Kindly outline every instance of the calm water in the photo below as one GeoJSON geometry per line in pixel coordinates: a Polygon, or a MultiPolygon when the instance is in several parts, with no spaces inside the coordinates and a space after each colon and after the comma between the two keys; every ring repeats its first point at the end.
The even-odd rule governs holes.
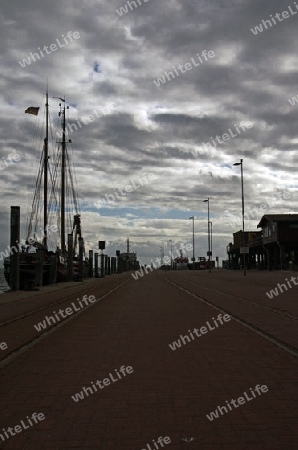
{"type": "Polygon", "coordinates": [[[10,289],[8,285],[5,280],[4,275],[4,269],[2,268],[0,268],[0,294],[3,294],[6,290],[10,289]]]}

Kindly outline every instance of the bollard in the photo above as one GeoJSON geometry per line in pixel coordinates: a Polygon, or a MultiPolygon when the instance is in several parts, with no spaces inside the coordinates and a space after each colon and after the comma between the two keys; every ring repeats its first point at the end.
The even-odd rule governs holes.
{"type": "Polygon", "coordinates": [[[83,262],[83,254],[84,244],[84,240],[83,238],[79,238],[79,272],[78,281],[83,281],[83,269],[84,271],[83,262]]]}
{"type": "Polygon", "coordinates": [[[39,249],[36,249],[36,254],[35,273],[35,285],[40,287],[43,286],[43,269],[44,255],[44,251],[45,250],[37,248],[39,249]]]}
{"type": "Polygon", "coordinates": [[[71,233],[69,234],[68,235],[68,248],[67,263],[68,281],[73,281],[73,234],[71,233]]]}
{"type": "Polygon", "coordinates": [[[57,254],[56,256],[55,254],[50,256],[50,262],[49,279],[49,284],[57,284],[57,254]]]}
{"type": "Polygon", "coordinates": [[[108,270],[108,257],[107,255],[103,255],[105,256],[105,265],[104,263],[105,269],[105,275],[109,275],[108,270]]]}
{"type": "Polygon", "coordinates": [[[102,253],[100,256],[101,260],[101,277],[103,278],[105,275],[105,260],[104,256],[106,256],[102,253]]]}
{"type": "Polygon", "coordinates": [[[88,272],[88,276],[89,278],[93,278],[93,250],[89,250],[89,259],[88,272]]]}
{"type": "Polygon", "coordinates": [[[95,275],[94,273],[95,278],[98,278],[99,277],[98,266],[98,253],[95,253],[94,256],[94,261],[95,267],[94,271],[95,269],[95,275]]]}
{"type": "Polygon", "coordinates": [[[20,259],[19,252],[20,230],[20,206],[11,206],[10,231],[10,265],[11,289],[14,290],[19,290],[20,284],[20,259]]]}

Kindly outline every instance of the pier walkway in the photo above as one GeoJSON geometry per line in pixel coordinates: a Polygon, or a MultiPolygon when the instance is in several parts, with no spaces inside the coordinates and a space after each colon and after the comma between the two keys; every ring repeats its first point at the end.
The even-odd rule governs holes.
{"type": "Polygon", "coordinates": [[[186,272],[156,270],[134,281],[130,273],[44,288],[37,292],[13,292],[0,297],[0,394],[1,398],[0,449],[43,450],[79,449],[84,450],[158,450],[162,449],[229,450],[296,450],[298,440],[297,365],[298,347],[297,325],[298,313],[298,287],[294,285],[270,300],[266,293],[294,275],[288,272],[270,273],[248,273],[220,271],[186,272]]]}

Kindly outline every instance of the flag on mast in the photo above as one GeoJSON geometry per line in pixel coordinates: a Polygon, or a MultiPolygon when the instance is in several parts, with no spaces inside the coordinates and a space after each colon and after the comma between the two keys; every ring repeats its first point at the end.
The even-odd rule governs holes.
{"type": "Polygon", "coordinates": [[[25,113],[32,114],[37,116],[40,108],[38,107],[31,107],[33,106],[29,107],[25,110],[25,113]]]}

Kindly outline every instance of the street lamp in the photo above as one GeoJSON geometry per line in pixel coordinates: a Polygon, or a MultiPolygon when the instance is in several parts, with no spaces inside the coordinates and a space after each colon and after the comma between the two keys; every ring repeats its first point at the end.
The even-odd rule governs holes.
{"type": "Polygon", "coordinates": [[[211,269],[210,258],[211,254],[210,243],[210,215],[209,206],[210,200],[209,198],[203,201],[206,203],[208,203],[208,261],[209,273],[211,273],[211,269]]]}
{"type": "MultiPolygon", "coordinates": [[[[243,177],[243,159],[240,159],[240,162],[232,164],[235,166],[241,166],[241,182],[242,200],[242,247],[244,247],[244,196],[243,177]]],[[[243,262],[244,276],[246,276],[246,255],[247,254],[243,253],[243,262]]],[[[244,248],[243,251],[245,251],[244,248]]]]}
{"type": "MultiPolygon", "coordinates": [[[[212,253],[213,255],[212,247],[213,249],[212,242],[212,221],[210,221],[210,238],[211,244],[210,242],[211,256],[211,263],[212,263],[212,253]]],[[[213,267],[212,264],[211,265],[211,269],[213,267]]]]}
{"type": "Polygon", "coordinates": [[[170,241],[167,241],[171,243],[171,271],[173,269],[173,265],[172,252],[172,239],[168,240],[170,241]]]}
{"type": "Polygon", "coordinates": [[[194,237],[194,216],[192,216],[188,218],[190,219],[188,220],[192,219],[193,221],[193,256],[192,261],[193,259],[193,271],[195,267],[194,265],[195,259],[195,252],[194,237]]]}

